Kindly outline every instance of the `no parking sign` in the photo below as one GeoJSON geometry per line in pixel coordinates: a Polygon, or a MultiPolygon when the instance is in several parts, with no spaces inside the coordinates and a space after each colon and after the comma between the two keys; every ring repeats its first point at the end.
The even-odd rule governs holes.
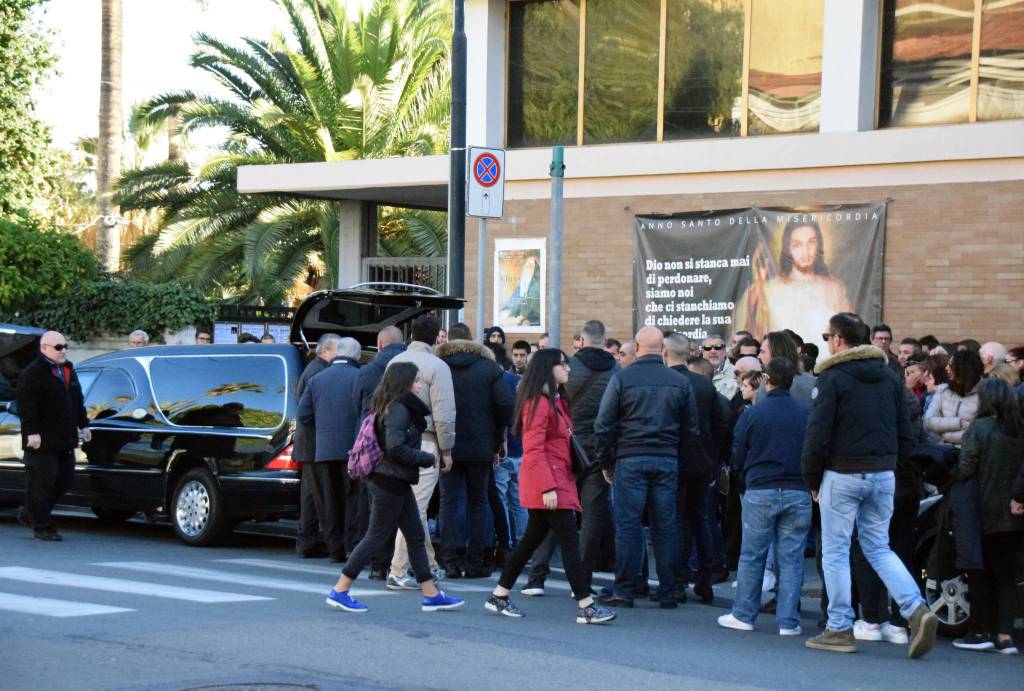
{"type": "Polygon", "coordinates": [[[503,214],[503,205],[505,170],[505,152],[501,149],[470,147],[468,157],[467,216],[483,218],[500,218],[503,214]]]}

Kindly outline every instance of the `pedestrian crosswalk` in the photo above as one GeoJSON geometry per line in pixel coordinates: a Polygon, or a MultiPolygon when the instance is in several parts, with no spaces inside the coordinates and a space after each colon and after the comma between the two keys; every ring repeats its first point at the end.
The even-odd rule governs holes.
{"type": "MultiPolygon", "coordinates": [[[[132,613],[144,609],[152,598],[213,606],[250,604],[254,605],[279,598],[287,592],[323,597],[339,574],[340,567],[314,564],[287,559],[253,557],[212,559],[189,565],[160,561],[105,561],[78,565],[74,568],[46,569],[24,566],[0,566],[0,612],[60,618],[132,613]],[[116,602],[90,602],[88,592],[103,593],[116,602]],[[16,592],[19,586],[31,592],[16,592]]],[[[490,593],[493,589],[496,575],[489,579],[445,581],[442,586],[444,590],[461,595],[490,593]]],[[[360,581],[351,591],[357,599],[395,596],[401,593],[388,590],[379,582],[360,581]]],[[[567,583],[549,578],[547,588],[569,591],[567,583]]]]}

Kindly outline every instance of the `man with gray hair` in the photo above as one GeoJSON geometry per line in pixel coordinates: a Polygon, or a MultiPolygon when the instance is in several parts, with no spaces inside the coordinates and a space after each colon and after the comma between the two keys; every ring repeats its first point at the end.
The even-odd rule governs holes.
{"type": "MultiPolygon", "coordinates": [[[[613,374],[619,370],[615,357],[604,349],[606,338],[606,327],[600,320],[588,320],[579,334],[580,349],[569,360],[569,379],[565,386],[571,408],[571,417],[576,437],[592,459],[595,453],[594,424],[604,392],[613,374]]],[[[579,548],[582,569],[589,584],[601,552],[602,539],[609,530],[612,522],[608,483],[596,464],[576,478],[582,510],[582,522],[579,548]]],[[[533,596],[543,595],[545,579],[549,573],[549,562],[555,546],[555,537],[552,531],[533,555],[533,565],[522,594],[533,596]]],[[[576,593],[577,598],[585,597],[590,593],[576,593]]]]}
{"type": "Polygon", "coordinates": [[[131,332],[128,338],[129,348],[138,348],[148,346],[150,339],[148,333],[140,329],[138,329],[131,332]]]}
{"type": "MultiPolygon", "coordinates": [[[[300,518],[297,529],[296,542],[296,549],[300,558],[326,557],[328,552],[322,542],[312,489],[315,485],[315,479],[311,477],[314,470],[313,463],[315,458],[316,440],[314,427],[297,419],[293,439],[292,458],[300,464],[301,471],[300,490],[300,518]]],[[[341,337],[333,333],[328,333],[321,336],[315,348],[315,356],[304,369],[297,382],[295,392],[295,400],[301,400],[310,380],[328,367],[335,357],[341,337]]]]}
{"type": "Polygon", "coordinates": [[[989,375],[995,366],[1006,361],[1007,353],[1006,347],[997,342],[985,342],[978,351],[982,361],[985,375],[989,375]]]}
{"type": "Polygon", "coordinates": [[[729,360],[724,339],[719,334],[711,334],[704,338],[701,349],[705,360],[711,363],[715,369],[715,373],[713,377],[713,384],[717,391],[727,398],[731,400],[739,389],[734,373],[733,367],[729,360]]]}

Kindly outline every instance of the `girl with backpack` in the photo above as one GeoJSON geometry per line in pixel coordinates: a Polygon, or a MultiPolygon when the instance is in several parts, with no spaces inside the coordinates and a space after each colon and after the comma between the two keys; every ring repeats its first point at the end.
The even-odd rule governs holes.
{"type": "Polygon", "coordinates": [[[519,386],[515,411],[514,433],[522,435],[523,455],[520,471],[520,505],[528,510],[528,519],[524,535],[507,558],[497,586],[485,605],[486,610],[518,619],[524,615],[508,598],[510,590],[534,551],[541,545],[549,531],[553,532],[561,548],[564,567],[578,605],[576,622],[582,624],[599,624],[615,619],[615,613],[595,602],[589,591],[588,579],[581,566],[575,513],[582,510],[572,469],[570,438],[572,431],[569,410],[565,400],[564,384],[568,381],[569,369],[565,354],[557,349],[542,349],[534,354],[519,386]]]}
{"type": "Polygon", "coordinates": [[[369,473],[368,490],[372,498],[368,532],[350,555],[339,579],[326,598],[327,604],[347,612],[360,613],[367,611],[367,607],[353,598],[349,592],[352,583],[370,560],[371,555],[379,552],[395,529],[401,530],[408,544],[410,561],[423,595],[421,609],[426,612],[455,609],[463,604],[463,600],[447,596],[436,588],[428,562],[420,516],[412,486],[419,481],[419,467],[431,467],[435,462],[434,456],[421,450],[421,436],[426,427],[425,418],[430,411],[417,396],[420,385],[416,380],[418,369],[414,363],[396,362],[388,367],[372,399],[371,414],[374,418],[372,429],[384,455],[369,473]]]}

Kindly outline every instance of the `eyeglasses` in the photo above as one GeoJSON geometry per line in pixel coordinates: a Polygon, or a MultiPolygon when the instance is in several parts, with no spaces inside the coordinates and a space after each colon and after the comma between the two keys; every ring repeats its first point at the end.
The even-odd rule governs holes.
{"type": "Polygon", "coordinates": [[[822,333],[822,340],[827,343],[830,341],[834,334],[828,333],[822,333]]]}
{"type": "Polygon", "coordinates": [[[42,344],[46,347],[50,347],[57,351],[63,351],[68,348],[67,344],[55,344],[57,345],[49,344],[42,344]]]}
{"type": "Polygon", "coordinates": [[[706,345],[702,346],[702,350],[706,352],[711,351],[721,351],[725,349],[725,344],[718,344],[716,345],[706,345]]]}
{"type": "Polygon", "coordinates": [[[210,336],[196,336],[196,341],[200,343],[210,343],[212,339],[211,338],[210,336]]]}

